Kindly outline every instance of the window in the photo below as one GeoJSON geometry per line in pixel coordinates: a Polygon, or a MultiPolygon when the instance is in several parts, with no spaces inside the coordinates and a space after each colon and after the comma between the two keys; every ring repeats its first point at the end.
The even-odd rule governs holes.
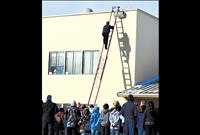
{"type": "Polygon", "coordinates": [[[83,74],[94,74],[96,71],[98,61],[98,57],[99,53],[98,51],[84,51],[83,62],[84,60],[83,65],[84,65],[83,68],[83,74]]]}
{"type": "Polygon", "coordinates": [[[63,52],[50,52],[49,55],[49,74],[64,74],[65,64],[65,53],[63,52]]]}
{"type": "Polygon", "coordinates": [[[49,55],[49,74],[95,74],[98,62],[99,56],[99,51],[93,50],[91,51],[76,51],[58,52],[50,52],[49,55]]]}
{"type": "Polygon", "coordinates": [[[73,52],[66,52],[66,74],[82,74],[82,51],[75,51],[73,52]]]}

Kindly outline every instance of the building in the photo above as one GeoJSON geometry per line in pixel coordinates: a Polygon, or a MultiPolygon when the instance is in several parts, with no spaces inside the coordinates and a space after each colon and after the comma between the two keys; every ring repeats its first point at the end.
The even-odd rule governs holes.
{"type": "Polygon", "coordinates": [[[158,101],[159,95],[159,76],[154,76],[152,77],[147,79],[141,82],[137,83],[132,87],[128,89],[126,89],[117,93],[118,96],[121,97],[125,98],[126,99],[130,93],[131,94],[134,96],[134,101],[139,104],[142,101],[147,103],[148,101],[152,101],[154,102],[154,106],[157,110],[159,107],[159,99],[158,101]]]}
{"type": "MultiPolygon", "coordinates": [[[[57,103],[70,103],[73,99],[81,103],[87,104],[93,81],[100,52],[103,44],[102,29],[105,24],[109,19],[110,11],[102,12],[94,12],[91,11],[82,13],[68,15],[44,17],[42,19],[42,96],[45,101],[48,94],[53,94],[53,101],[57,103]]],[[[111,106],[113,100],[119,100],[121,104],[125,102],[125,99],[117,96],[117,93],[121,90],[125,89],[125,85],[122,69],[122,61],[126,60],[129,65],[129,75],[131,78],[131,88],[135,84],[142,81],[151,76],[158,75],[158,25],[159,21],[158,18],[151,15],[139,9],[128,9],[123,11],[126,13],[126,18],[122,20],[124,32],[124,37],[118,38],[116,28],[115,28],[112,39],[108,56],[108,58],[101,85],[99,95],[97,99],[97,103],[101,108],[105,102],[111,106]],[[124,42],[125,48],[120,48],[119,39],[124,42]],[[127,58],[121,60],[123,54],[119,52],[124,52],[126,57],[127,58]]]]}

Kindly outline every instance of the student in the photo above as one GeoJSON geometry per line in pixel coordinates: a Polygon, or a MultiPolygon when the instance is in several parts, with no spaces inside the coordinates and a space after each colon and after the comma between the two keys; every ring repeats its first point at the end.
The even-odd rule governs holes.
{"type": "Polygon", "coordinates": [[[56,121],[55,122],[55,135],[64,135],[64,109],[62,108],[60,108],[58,112],[55,116],[56,121]]]}
{"type": "Polygon", "coordinates": [[[158,120],[158,115],[156,111],[154,109],[154,103],[151,101],[149,101],[147,107],[147,108],[144,113],[143,122],[143,127],[145,131],[145,135],[154,135],[158,134],[156,133],[156,129],[158,122],[157,124],[158,120]]]}
{"type": "Polygon", "coordinates": [[[77,135],[78,130],[79,126],[78,128],[78,123],[81,117],[81,113],[79,109],[76,104],[76,101],[72,101],[71,106],[69,109],[68,113],[68,117],[67,121],[68,119],[67,126],[67,134],[70,135],[77,135]]]}
{"type": "Polygon", "coordinates": [[[121,107],[118,101],[116,100],[114,100],[114,104],[113,102],[114,107],[110,113],[109,122],[110,120],[110,135],[119,135],[120,133],[121,122],[122,123],[124,123],[124,117],[121,115],[120,114],[121,107]]]}
{"type": "Polygon", "coordinates": [[[109,117],[110,113],[109,110],[109,106],[106,102],[103,106],[103,110],[101,111],[100,118],[100,126],[101,130],[100,128],[101,135],[109,135],[110,131],[110,126],[109,117]]]}
{"type": "Polygon", "coordinates": [[[84,108],[82,114],[81,118],[78,124],[80,125],[80,131],[81,135],[89,135],[87,133],[90,129],[90,112],[88,108],[84,108]]]}
{"type": "Polygon", "coordinates": [[[91,118],[90,117],[90,122],[91,126],[90,124],[91,128],[90,127],[91,130],[91,135],[98,135],[99,121],[100,115],[99,111],[99,107],[95,106],[92,111],[91,118]]]}
{"type": "Polygon", "coordinates": [[[142,125],[143,119],[145,108],[146,108],[144,104],[141,104],[137,114],[137,125],[136,126],[138,130],[138,135],[144,135],[144,130],[142,125]]]}

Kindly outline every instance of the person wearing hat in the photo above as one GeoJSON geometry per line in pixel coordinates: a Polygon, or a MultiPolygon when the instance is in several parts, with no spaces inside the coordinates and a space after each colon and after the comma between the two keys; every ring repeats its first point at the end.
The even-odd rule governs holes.
{"type": "Polygon", "coordinates": [[[81,113],[78,107],[77,106],[76,102],[74,99],[71,103],[71,107],[69,109],[67,113],[68,114],[67,119],[67,135],[77,135],[78,133],[79,126],[78,123],[81,117],[81,113]]]}
{"type": "Polygon", "coordinates": [[[58,108],[56,104],[52,102],[52,96],[50,95],[47,96],[47,101],[44,103],[43,104],[42,109],[43,107],[42,112],[43,110],[42,121],[42,135],[53,135],[54,133],[54,127],[55,117],[54,117],[57,112],[58,112],[58,108]]]}

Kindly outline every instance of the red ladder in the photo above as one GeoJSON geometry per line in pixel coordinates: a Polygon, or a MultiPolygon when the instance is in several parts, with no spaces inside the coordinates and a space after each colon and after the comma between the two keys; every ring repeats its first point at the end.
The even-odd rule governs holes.
{"type": "MultiPolygon", "coordinates": [[[[96,71],[92,87],[89,98],[88,102],[88,106],[90,103],[92,97],[93,100],[95,105],[96,103],[96,102],[100,88],[101,83],[103,75],[107,60],[108,56],[108,54],[112,38],[112,37],[114,30],[115,29],[111,29],[111,31],[109,35],[108,42],[108,46],[107,51],[104,47],[104,45],[103,45],[100,56],[96,71]],[[96,96],[95,94],[96,92],[96,96]]],[[[113,14],[114,16],[114,25],[112,26],[115,26],[117,18],[118,12],[120,7],[112,7],[111,13],[110,14],[109,23],[111,22],[112,16],[113,14]],[[116,14],[114,10],[114,9],[116,8],[117,9],[116,14]]]]}

